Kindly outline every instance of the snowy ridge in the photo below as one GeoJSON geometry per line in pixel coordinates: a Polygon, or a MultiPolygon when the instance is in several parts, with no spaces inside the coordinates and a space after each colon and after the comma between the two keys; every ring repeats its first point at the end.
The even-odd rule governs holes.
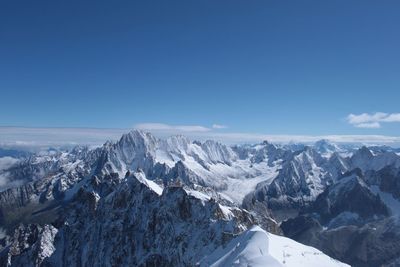
{"type": "Polygon", "coordinates": [[[134,175],[137,180],[145,185],[150,189],[159,195],[162,195],[163,189],[161,186],[150,180],[146,179],[145,174],[142,172],[135,172],[134,175]]]}
{"type": "Polygon", "coordinates": [[[331,258],[314,248],[306,246],[287,238],[268,233],[259,227],[255,226],[239,235],[224,247],[220,247],[204,260],[201,266],[223,267],[227,266],[248,267],[246,266],[261,267],[267,266],[276,267],[287,266],[292,267],[303,266],[316,267],[323,266],[327,267],[350,266],[331,258]]]}
{"type": "Polygon", "coordinates": [[[392,165],[396,167],[400,167],[400,158],[395,152],[374,153],[368,148],[364,146],[355,152],[351,158],[351,163],[353,168],[359,168],[364,171],[373,170],[377,171],[385,167],[385,166],[392,165]]]}

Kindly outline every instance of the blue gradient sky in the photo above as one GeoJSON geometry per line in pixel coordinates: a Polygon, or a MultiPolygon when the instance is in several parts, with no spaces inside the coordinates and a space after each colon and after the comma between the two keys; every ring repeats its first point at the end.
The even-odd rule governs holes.
{"type": "Polygon", "coordinates": [[[197,125],[212,128],[213,124],[228,125],[227,129],[214,129],[218,131],[313,135],[340,134],[367,134],[398,135],[400,128],[399,119],[369,118],[351,123],[346,118],[350,114],[386,112],[388,116],[400,112],[400,1],[393,1],[210,1],[15,1],[0,1],[0,126],[129,128],[140,123],[162,123],[172,125],[197,125]]]}

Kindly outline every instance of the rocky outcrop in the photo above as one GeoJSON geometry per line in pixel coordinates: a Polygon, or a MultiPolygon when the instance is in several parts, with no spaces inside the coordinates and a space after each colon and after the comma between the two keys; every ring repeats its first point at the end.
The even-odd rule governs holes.
{"type": "Polygon", "coordinates": [[[400,168],[390,165],[383,168],[378,171],[370,171],[366,172],[365,176],[368,184],[378,186],[382,192],[390,193],[395,199],[400,200],[400,168]]]}
{"type": "Polygon", "coordinates": [[[324,224],[330,221],[340,215],[346,212],[355,214],[360,217],[360,219],[364,221],[376,217],[388,216],[390,212],[387,206],[382,201],[379,196],[372,193],[367,184],[355,173],[349,173],[347,176],[340,178],[338,182],[331,186],[330,186],[321,194],[317,198],[310,209],[313,212],[317,213],[320,217],[321,222],[324,224]]]}
{"type": "Polygon", "coordinates": [[[381,266],[394,260],[400,251],[397,238],[400,234],[400,224],[397,217],[391,217],[389,209],[379,196],[373,193],[366,182],[361,170],[355,170],[339,178],[338,182],[330,186],[307,208],[303,210],[299,216],[282,222],[281,227],[285,235],[305,244],[317,247],[325,253],[353,266],[381,266]]]}
{"type": "Polygon", "coordinates": [[[205,255],[217,247],[223,245],[236,235],[254,224],[254,217],[245,211],[235,208],[223,207],[212,199],[205,202],[200,199],[188,194],[182,187],[167,187],[161,193],[155,184],[148,185],[144,178],[137,178],[140,174],[135,174],[127,177],[125,182],[118,184],[110,193],[102,195],[97,193],[90,183],[85,188],[78,192],[74,201],[70,203],[64,215],[62,223],[58,222],[56,228],[49,224],[41,228],[37,226],[30,226],[26,228],[18,228],[8,251],[7,264],[14,266],[18,266],[34,259],[32,266],[100,266],[104,265],[113,266],[168,266],[193,266],[205,255]]]}

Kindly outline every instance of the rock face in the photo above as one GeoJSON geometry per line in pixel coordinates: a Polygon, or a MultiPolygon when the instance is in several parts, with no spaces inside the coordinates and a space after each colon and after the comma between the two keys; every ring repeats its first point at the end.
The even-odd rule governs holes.
{"type": "Polygon", "coordinates": [[[356,151],[351,158],[351,166],[354,168],[359,168],[364,171],[370,170],[374,170],[376,171],[381,169],[387,166],[392,165],[396,167],[400,167],[400,158],[396,153],[392,152],[386,152],[374,154],[373,155],[372,151],[368,148],[364,146],[356,151]]]}
{"type": "Polygon", "coordinates": [[[370,171],[366,173],[366,177],[368,184],[378,186],[381,191],[391,194],[395,199],[400,200],[400,168],[392,165],[389,165],[377,171],[370,171]]]}
{"type": "Polygon", "coordinates": [[[318,248],[333,257],[355,266],[381,266],[395,260],[400,250],[397,240],[400,234],[400,223],[397,216],[391,218],[392,210],[381,198],[379,194],[375,194],[367,182],[360,169],[356,169],[342,177],[334,184],[326,188],[308,208],[304,209],[298,217],[287,220],[282,223],[281,227],[285,235],[298,241],[318,248]]]}
{"type": "Polygon", "coordinates": [[[375,222],[371,222],[359,227],[352,225],[348,225],[326,230],[315,227],[315,222],[311,222],[309,218],[306,225],[302,225],[302,229],[298,228],[296,232],[296,224],[301,220],[305,220],[298,217],[283,224],[282,227],[287,236],[292,238],[300,242],[316,247],[325,253],[344,262],[351,264],[351,266],[388,266],[397,259],[400,251],[400,247],[398,243],[400,225],[397,219],[393,218],[388,218],[375,222]],[[301,232],[301,234],[291,236],[292,234],[301,232]]]}
{"type": "Polygon", "coordinates": [[[65,209],[64,217],[50,225],[46,225],[42,227],[30,225],[17,229],[10,245],[7,249],[7,265],[14,266],[91,266],[193,266],[217,247],[225,244],[236,235],[254,223],[254,217],[244,210],[223,206],[212,199],[205,201],[189,194],[181,187],[169,187],[163,189],[145,178],[143,173],[135,173],[114,184],[106,181],[93,185],[90,180],[77,194],[74,199],[65,209]]]}
{"type": "Polygon", "coordinates": [[[343,171],[347,171],[346,159],[343,159],[337,154],[328,159],[321,156],[317,151],[310,147],[305,147],[304,149],[294,153],[282,163],[282,166],[277,176],[270,182],[260,183],[255,191],[252,195],[247,197],[246,201],[248,202],[250,197],[253,201],[263,202],[272,210],[298,209],[306,206],[312,201],[330,184],[336,181],[336,179],[343,171]]]}
{"type": "Polygon", "coordinates": [[[211,199],[205,200],[203,196],[194,196],[181,187],[168,187],[163,189],[145,178],[143,173],[135,173],[114,185],[104,185],[111,190],[108,194],[100,195],[102,184],[98,182],[94,187],[91,180],[78,193],[66,211],[65,217],[51,225],[38,226],[34,225],[20,226],[15,232],[10,245],[1,253],[4,266],[211,266],[232,266],[238,262],[255,266],[296,266],[301,263],[311,266],[319,266],[323,261],[326,266],[347,266],[325,255],[316,249],[302,245],[286,238],[270,234],[258,227],[249,228],[254,224],[254,217],[248,212],[238,208],[224,206],[211,199]],[[228,257],[224,254],[231,253],[232,246],[237,249],[228,257]],[[235,255],[239,260],[233,259],[235,255]]]}
{"type": "Polygon", "coordinates": [[[361,177],[354,173],[351,173],[347,176],[340,178],[338,182],[333,185],[328,187],[323,193],[319,195],[313,204],[311,210],[319,214],[320,220],[324,223],[328,222],[337,217],[353,214],[364,221],[379,216],[388,216],[390,212],[387,206],[382,201],[379,196],[375,195],[369,188],[367,184],[363,181],[361,177]]]}
{"type": "Polygon", "coordinates": [[[3,256],[3,264],[6,266],[45,266],[48,259],[55,252],[54,239],[58,231],[56,228],[51,225],[46,225],[42,227],[35,225],[29,225],[25,226],[20,226],[15,232],[11,245],[7,248],[3,256]],[[23,253],[23,257],[19,256],[23,253]]]}

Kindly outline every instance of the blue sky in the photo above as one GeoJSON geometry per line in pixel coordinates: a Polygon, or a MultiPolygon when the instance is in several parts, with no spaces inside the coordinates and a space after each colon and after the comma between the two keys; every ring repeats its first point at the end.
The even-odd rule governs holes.
{"type": "Polygon", "coordinates": [[[189,126],[204,127],[205,131],[300,135],[385,135],[398,136],[400,128],[399,104],[400,96],[400,1],[394,1],[145,1],[0,1],[0,87],[1,93],[0,126],[119,128],[162,128],[179,130],[189,126]],[[228,127],[212,127],[215,124],[228,127]]]}

